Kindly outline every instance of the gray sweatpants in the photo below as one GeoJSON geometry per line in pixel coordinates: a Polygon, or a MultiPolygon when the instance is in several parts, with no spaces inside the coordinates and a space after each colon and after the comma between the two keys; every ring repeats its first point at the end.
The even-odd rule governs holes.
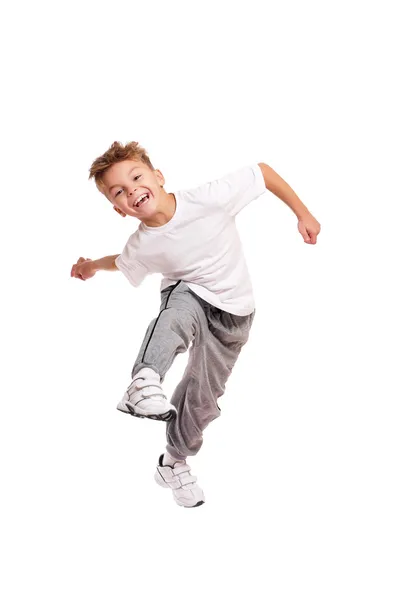
{"type": "Polygon", "coordinates": [[[167,423],[167,451],[177,459],[183,459],[198,452],[203,442],[202,432],[209,423],[221,414],[216,400],[224,393],[227,380],[242,348],[248,340],[255,310],[249,316],[238,316],[221,310],[205,301],[194,293],[182,280],[161,292],[160,312],[157,318],[152,320],[148,328],[132,371],[132,378],[142,367],[150,367],[159,374],[162,383],[177,354],[185,352],[190,348],[189,360],[182,379],[176,388],[170,401],[178,409],[176,418],[167,423]]]}

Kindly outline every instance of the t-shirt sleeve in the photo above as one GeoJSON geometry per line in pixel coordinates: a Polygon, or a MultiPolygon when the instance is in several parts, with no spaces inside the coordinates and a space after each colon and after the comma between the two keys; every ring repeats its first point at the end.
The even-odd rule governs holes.
{"type": "Polygon", "coordinates": [[[208,192],[213,199],[223,206],[228,213],[233,217],[237,215],[244,207],[264,193],[267,190],[261,169],[257,163],[252,165],[247,166],[228,174],[221,178],[213,181],[208,184],[208,192]]]}
{"type": "Polygon", "coordinates": [[[117,267],[126,277],[134,287],[138,287],[149,273],[148,269],[137,257],[137,251],[135,235],[133,234],[127,242],[121,254],[116,258],[115,263],[117,267]]]}

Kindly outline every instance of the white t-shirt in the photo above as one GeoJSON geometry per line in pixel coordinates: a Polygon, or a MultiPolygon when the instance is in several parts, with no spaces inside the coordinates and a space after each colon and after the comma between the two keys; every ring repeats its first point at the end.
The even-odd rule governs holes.
{"type": "Polygon", "coordinates": [[[134,287],[138,287],[148,274],[159,273],[163,275],[160,288],[162,290],[182,279],[192,291],[209,303],[223,310],[236,315],[244,316],[253,312],[255,305],[251,281],[234,217],[248,204],[266,191],[263,175],[257,163],[240,169],[221,178],[201,185],[195,188],[173,192],[176,199],[176,210],[170,221],[159,227],[149,227],[141,222],[139,227],[129,238],[121,254],[116,260],[116,265],[134,287]]]}

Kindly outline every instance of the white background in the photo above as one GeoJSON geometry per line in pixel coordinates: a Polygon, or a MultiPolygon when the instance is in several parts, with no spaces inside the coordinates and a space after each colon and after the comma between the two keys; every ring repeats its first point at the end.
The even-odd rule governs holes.
{"type": "MultiPolygon", "coordinates": [[[[1,39],[3,66],[1,170],[2,253],[1,502],[1,594],[4,599],[152,599],[241,597],[272,600],[397,599],[397,345],[396,244],[397,162],[396,23],[391,2],[129,2],[17,3],[3,11],[1,39]],[[192,511],[177,507],[170,492],[157,486],[152,477],[165,440],[165,423],[135,420],[116,410],[148,324],[159,312],[161,274],[152,276],[135,290],[119,272],[101,272],[88,282],[69,277],[76,259],[118,254],[139,223],[131,217],[122,219],[88,179],[88,167],[115,141],[139,141],[166,179],[166,192],[198,185],[256,161],[268,163],[287,181],[323,226],[316,246],[306,245],[298,232],[296,216],[270,191],[244,209],[237,219],[254,288],[257,312],[251,335],[220,400],[223,415],[206,430],[202,451],[189,462],[206,494],[206,504],[192,511]]],[[[178,356],[167,376],[163,387],[170,396],[185,367],[187,355],[178,356]]]]}

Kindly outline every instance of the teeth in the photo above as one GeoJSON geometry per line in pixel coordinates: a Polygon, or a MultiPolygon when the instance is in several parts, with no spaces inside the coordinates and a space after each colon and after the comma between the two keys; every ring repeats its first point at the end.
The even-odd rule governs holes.
{"type": "Polygon", "coordinates": [[[150,197],[149,196],[147,193],[145,193],[141,195],[137,200],[134,205],[135,206],[137,206],[140,201],[146,196],[150,197]]]}

